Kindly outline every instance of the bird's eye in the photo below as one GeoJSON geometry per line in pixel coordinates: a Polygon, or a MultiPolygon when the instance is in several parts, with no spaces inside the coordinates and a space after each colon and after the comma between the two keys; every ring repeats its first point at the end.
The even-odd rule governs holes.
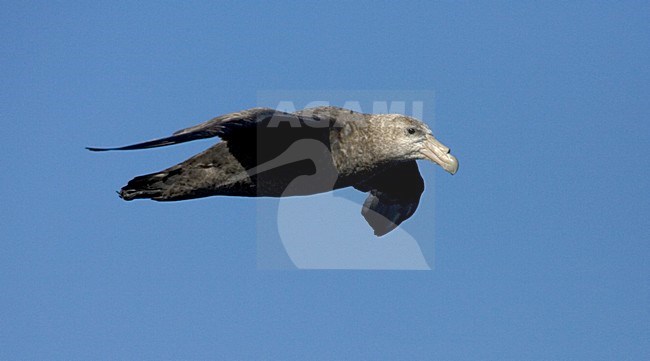
{"type": "Polygon", "coordinates": [[[416,129],[414,128],[408,128],[407,130],[408,134],[412,134],[411,135],[415,133],[416,131],[416,129]]]}

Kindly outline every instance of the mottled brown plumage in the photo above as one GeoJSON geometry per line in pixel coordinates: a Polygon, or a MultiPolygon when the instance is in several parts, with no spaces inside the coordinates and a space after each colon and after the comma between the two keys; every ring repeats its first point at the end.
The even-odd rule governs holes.
{"type": "Polygon", "coordinates": [[[181,130],[169,137],[117,148],[87,148],[94,151],[143,149],[164,146],[217,136],[223,141],[179,164],[159,172],[136,177],[120,190],[120,197],[126,200],[145,198],[161,201],[173,201],[218,195],[256,197],[277,197],[314,194],[351,186],[370,194],[363,207],[362,213],[378,236],[388,233],[415,212],[425,186],[415,162],[418,158],[432,160],[454,175],[459,163],[449,153],[449,149],[437,141],[424,123],[406,116],[394,114],[370,115],[335,107],[318,107],[291,113],[282,112],[267,108],[255,108],[218,117],[198,125],[181,130]]]}

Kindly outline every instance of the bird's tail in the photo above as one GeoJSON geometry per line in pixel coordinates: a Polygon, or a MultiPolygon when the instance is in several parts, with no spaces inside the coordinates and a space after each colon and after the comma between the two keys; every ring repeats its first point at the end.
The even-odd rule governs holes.
{"type": "Polygon", "coordinates": [[[164,200],[164,190],[170,186],[164,182],[169,178],[170,174],[171,175],[169,171],[163,171],[161,172],[153,173],[135,177],[131,180],[118,192],[120,197],[125,200],[129,201],[134,199],[145,198],[156,200],[164,200]]]}

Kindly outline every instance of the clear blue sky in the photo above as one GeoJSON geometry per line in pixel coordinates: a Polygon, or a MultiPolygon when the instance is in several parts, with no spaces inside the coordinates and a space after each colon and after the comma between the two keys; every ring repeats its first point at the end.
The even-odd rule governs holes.
{"type": "Polygon", "coordinates": [[[485,2],[301,4],[158,2],[16,2],[4,2],[0,16],[0,109],[2,149],[0,224],[0,359],[369,359],[448,360],[497,359],[638,360],[650,358],[650,236],[648,179],[650,166],[650,7],[647,2],[485,2]],[[164,149],[127,153],[93,154],[82,149],[88,145],[117,145],[156,137],[223,113],[257,106],[259,91],[270,90],[355,91],[435,91],[435,131],[460,159],[460,171],[454,178],[430,164],[420,164],[429,185],[420,210],[404,225],[434,262],[433,271],[306,271],[258,269],[257,210],[270,204],[263,200],[214,198],[170,204],[121,201],[114,192],[133,176],[165,168],[213,144],[212,140],[164,149]]]}

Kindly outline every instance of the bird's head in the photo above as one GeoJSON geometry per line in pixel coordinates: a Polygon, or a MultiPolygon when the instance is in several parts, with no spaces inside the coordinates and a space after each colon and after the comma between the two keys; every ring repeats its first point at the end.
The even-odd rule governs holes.
{"type": "Polygon", "coordinates": [[[391,114],[385,116],[392,118],[388,121],[384,121],[384,125],[380,131],[385,132],[383,136],[391,139],[391,147],[387,151],[390,157],[396,160],[405,160],[424,159],[429,160],[437,164],[452,175],[456,173],[458,169],[458,161],[454,156],[450,154],[450,149],[435,138],[428,126],[424,123],[416,119],[401,115],[391,114]]]}

